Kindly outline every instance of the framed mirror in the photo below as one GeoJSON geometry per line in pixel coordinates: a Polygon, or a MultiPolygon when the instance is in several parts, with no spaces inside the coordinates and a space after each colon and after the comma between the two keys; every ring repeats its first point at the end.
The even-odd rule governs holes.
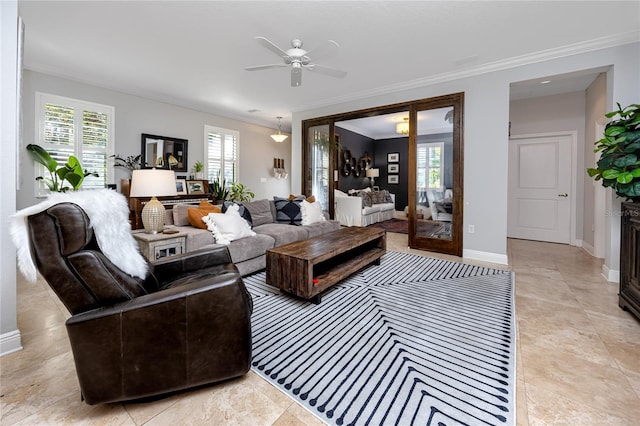
{"type": "Polygon", "coordinates": [[[187,147],[188,141],[184,139],[147,134],[142,134],[141,141],[141,163],[148,167],[173,170],[179,172],[187,172],[187,147]]]}

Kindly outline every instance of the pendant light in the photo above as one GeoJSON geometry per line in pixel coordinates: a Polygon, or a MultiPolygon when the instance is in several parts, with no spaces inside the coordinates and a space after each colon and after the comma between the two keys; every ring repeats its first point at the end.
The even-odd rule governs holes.
{"type": "Polygon", "coordinates": [[[279,119],[278,120],[278,128],[277,133],[270,135],[272,139],[276,142],[281,143],[289,136],[286,135],[281,133],[281,125],[280,121],[283,117],[279,116],[275,118],[279,119]]]}

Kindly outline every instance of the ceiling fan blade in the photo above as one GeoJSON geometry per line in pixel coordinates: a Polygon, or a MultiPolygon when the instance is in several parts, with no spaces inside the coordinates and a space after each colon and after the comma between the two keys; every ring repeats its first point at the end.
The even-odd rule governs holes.
{"type": "Polygon", "coordinates": [[[302,80],[302,68],[300,67],[293,67],[291,70],[291,87],[297,87],[301,86],[302,80]]]}
{"type": "Polygon", "coordinates": [[[288,65],[284,64],[269,64],[265,65],[245,67],[245,70],[250,71],[262,70],[275,68],[279,68],[288,67],[288,65]]]}
{"type": "Polygon", "coordinates": [[[314,72],[327,75],[338,78],[344,78],[347,74],[347,72],[330,67],[325,66],[316,64],[311,64],[306,67],[307,69],[314,72]]]}
{"type": "Polygon", "coordinates": [[[254,38],[264,47],[270,50],[279,56],[284,57],[288,56],[286,52],[273,43],[269,40],[263,37],[258,36],[254,38]]]}
{"type": "Polygon", "coordinates": [[[306,55],[314,59],[314,61],[318,59],[323,59],[337,53],[340,47],[338,43],[332,40],[328,40],[326,43],[306,53],[306,55]]]}

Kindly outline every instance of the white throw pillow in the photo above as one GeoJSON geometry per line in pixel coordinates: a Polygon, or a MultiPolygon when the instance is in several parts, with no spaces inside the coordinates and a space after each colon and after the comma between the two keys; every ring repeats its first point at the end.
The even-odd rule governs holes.
{"type": "Polygon", "coordinates": [[[301,202],[300,208],[302,216],[302,226],[309,225],[314,223],[324,221],[326,220],[322,211],[321,203],[317,202],[310,203],[305,200],[301,202]]]}
{"type": "Polygon", "coordinates": [[[239,207],[236,205],[230,205],[225,213],[210,213],[202,219],[206,224],[208,228],[213,234],[217,243],[227,245],[232,241],[243,238],[257,235],[251,229],[245,219],[242,218],[239,213],[239,207]]]}

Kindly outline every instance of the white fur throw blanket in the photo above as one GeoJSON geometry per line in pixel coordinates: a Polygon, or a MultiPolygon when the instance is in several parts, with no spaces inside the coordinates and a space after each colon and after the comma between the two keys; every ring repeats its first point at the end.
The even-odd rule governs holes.
{"type": "Polygon", "coordinates": [[[148,268],[147,262],[138,250],[138,246],[131,233],[129,221],[129,208],[125,197],[121,194],[109,189],[101,189],[62,193],[52,193],[46,200],[17,212],[11,217],[10,232],[12,239],[17,248],[18,265],[21,272],[29,282],[35,282],[37,278],[37,271],[31,253],[27,227],[27,217],[45,210],[54,205],[65,202],[75,203],[81,207],[90,219],[90,225],[93,229],[100,249],[111,262],[126,273],[134,277],[145,278],[148,268]]]}

